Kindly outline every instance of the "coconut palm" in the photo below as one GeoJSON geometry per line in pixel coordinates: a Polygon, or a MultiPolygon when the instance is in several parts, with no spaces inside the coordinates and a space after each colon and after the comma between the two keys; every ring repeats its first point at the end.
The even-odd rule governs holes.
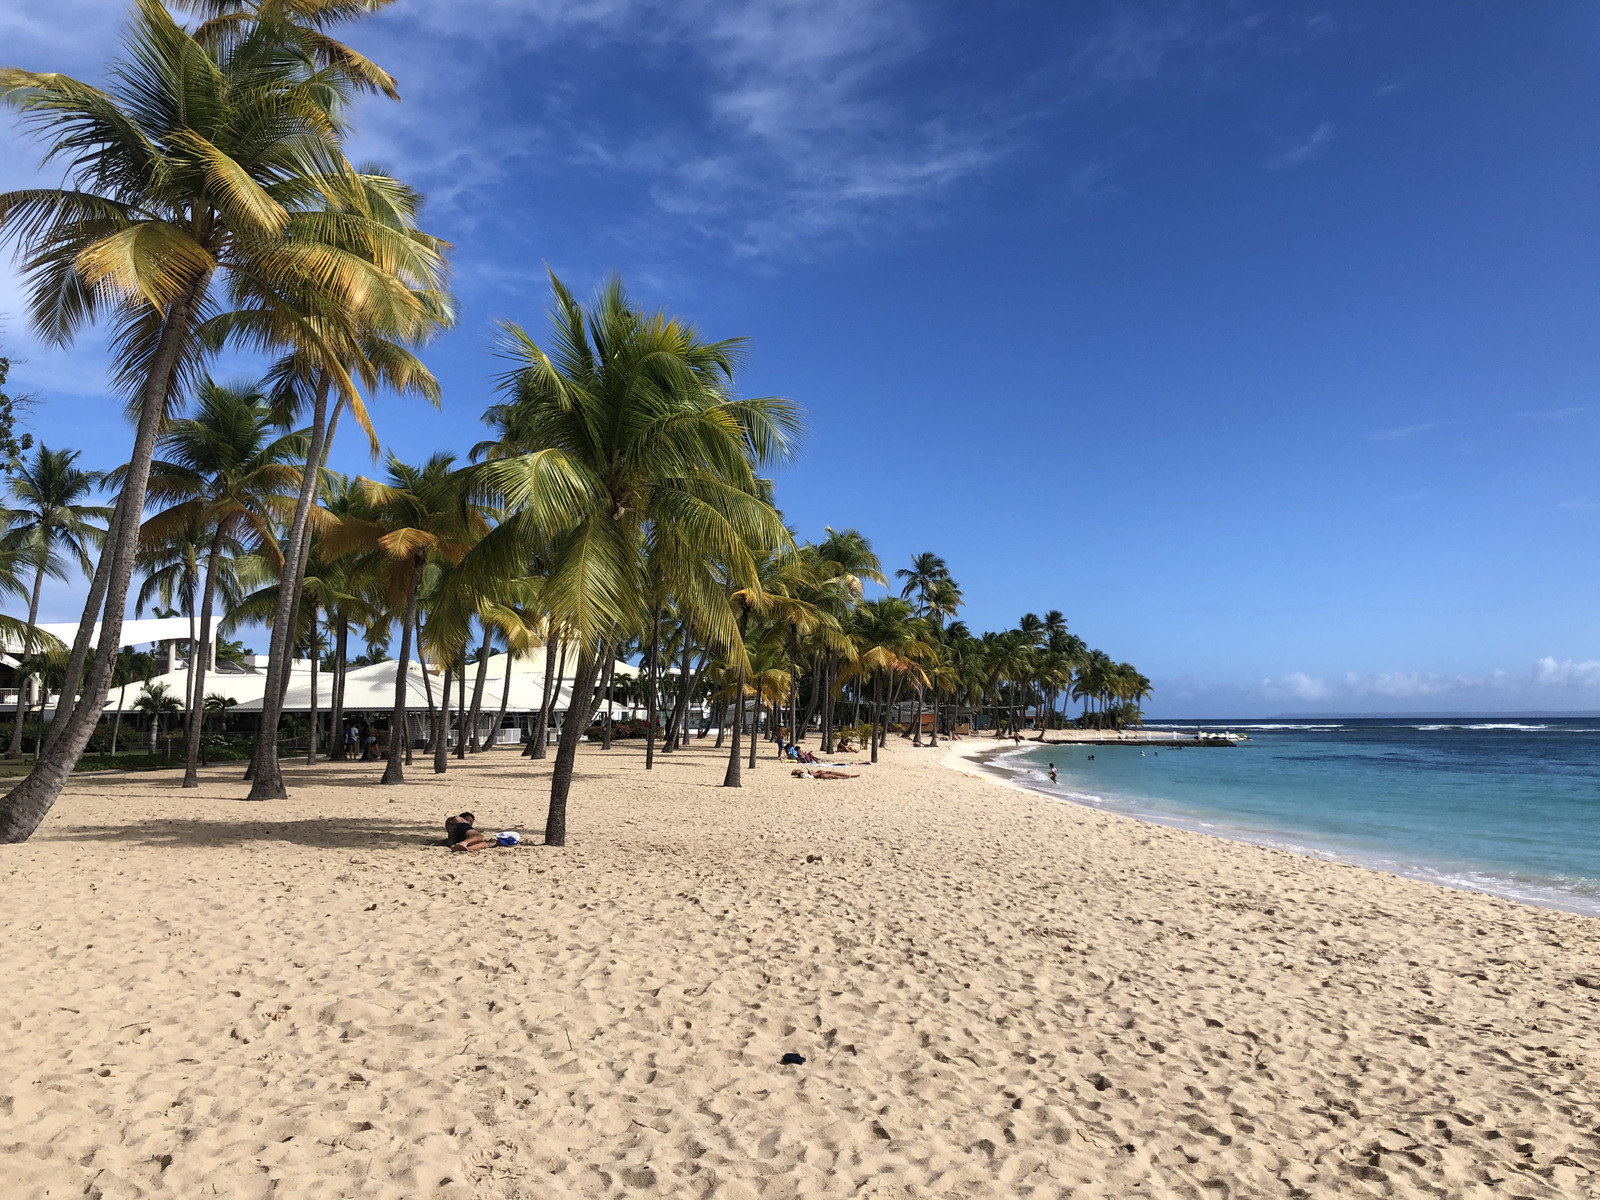
{"type": "MultiPolygon", "coordinates": [[[[53,450],[40,443],[30,458],[20,461],[7,479],[7,489],[16,507],[5,512],[6,542],[12,549],[24,549],[34,565],[27,621],[30,628],[36,624],[43,582],[46,577],[65,578],[68,562],[81,569],[86,576],[93,573],[91,550],[102,546],[111,508],[84,504],[103,478],[100,472],[77,468],[78,450],[53,450]]],[[[15,720],[6,758],[20,758],[27,677],[20,672],[17,676],[18,695],[15,720]]]]}
{"type": "MultiPolygon", "coordinates": [[[[146,520],[141,537],[151,554],[197,541],[205,566],[198,585],[199,601],[188,606],[192,622],[199,613],[198,647],[210,647],[213,628],[213,608],[219,595],[228,609],[239,603],[238,582],[230,561],[242,551],[260,555],[276,567],[281,561],[276,532],[288,510],[285,496],[301,482],[301,471],[291,464],[305,454],[306,434],[282,432],[262,390],[249,384],[221,385],[207,378],[198,389],[195,416],[169,422],[158,445],[159,458],[152,463],[148,495],[167,506],[146,520]]],[[[186,755],[184,787],[197,787],[198,746],[194,697],[203,697],[207,672],[212,666],[208,651],[190,652],[191,684],[185,719],[186,755]]]]}
{"type": "Polygon", "coordinates": [[[170,714],[183,712],[183,705],[177,696],[173,695],[166,684],[159,682],[146,682],[144,688],[134,702],[133,709],[149,714],[153,721],[153,742],[158,744],[161,736],[163,717],[170,714]]]}
{"type": "MultiPolygon", "coordinates": [[[[752,582],[753,546],[782,546],[788,539],[781,520],[758,486],[757,469],[786,456],[800,430],[798,411],[785,400],[734,398],[731,380],[744,352],[740,340],[708,342],[683,320],[634,308],[619,280],[606,282],[592,306],[584,307],[553,274],[552,336],[547,349],[515,324],[506,326],[502,351],[513,363],[502,379],[501,423],[525,453],[484,463],[475,470],[507,507],[507,520],[479,545],[486,574],[516,574],[540,537],[554,542],[544,601],[577,638],[579,654],[573,691],[554,766],[545,842],[565,845],[567,801],[577,743],[593,714],[602,640],[614,629],[634,633],[645,624],[640,599],[647,595],[646,532],[670,525],[688,556],[720,562],[736,585],[752,582]]],[[[732,610],[716,603],[717,584],[705,572],[690,578],[708,637],[732,646],[738,637],[732,610]]]]}
{"type": "Polygon", "coordinates": [[[950,580],[950,574],[946,560],[930,551],[913,556],[910,567],[896,570],[896,577],[904,581],[900,594],[901,598],[909,598],[916,593],[919,609],[924,613],[928,610],[929,597],[936,585],[950,580]]]}
{"type": "MultiPolygon", "coordinates": [[[[285,17],[286,6],[264,6],[226,36],[204,39],[182,29],[158,0],[137,0],[110,83],[102,89],[58,73],[0,69],[0,99],[21,112],[24,126],[46,141],[46,158],[66,161],[69,186],[21,189],[0,195],[0,235],[15,240],[23,262],[32,322],[40,337],[66,345],[83,326],[106,316],[113,322],[113,380],[137,424],[128,469],[67,667],[64,696],[76,695],[97,619],[103,614],[98,653],[77,702],[27,779],[0,802],[0,840],[24,840],[48,811],[97,722],[120,641],[125,600],[134,565],[149,470],[161,424],[196,373],[204,345],[196,330],[217,307],[221,288],[235,310],[271,305],[275,297],[319,295],[318,312],[360,313],[396,301],[404,285],[347,246],[364,234],[329,201],[347,188],[340,181],[351,172],[340,151],[341,109],[355,86],[349,68],[299,52],[306,32],[285,17]]],[[[324,17],[339,20],[364,6],[330,5],[324,17]]]]}
{"type": "Polygon", "coordinates": [[[284,580],[273,617],[261,731],[247,776],[252,779],[252,800],[285,796],[274,745],[310,542],[310,522],[321,470],[325,467],[340,413],[347,409],[367,433],[375,459],[380,448],[357,385],[413,393],[438,406],[438,382],[406,345],[422,343],[453,320],[452,300],[443,288],[445,244],[415,227],[422,200],[418,193],[377,169],[341,174],[330,191],[328,216],[335,232],[331,239],[344,256],[381,280],[379,302],[357,307],[327,305],[325,289],[257,287],[241,297],[249,303],[208,323],[205,335],[213,345],[242,340],[259,347],[288,350],[269,372],[275,400],[284,414],[310,412],[309,440],[299,492],[286,538],[284,580]],[[330,397],[339,395],[330,417],[330,397]]]}
{"type": "Polygon", "coordinates": [[[386,482],[362,478],[357,482],[364,494],[368,514],[335,518],[324,536],[330,558],[346,553],[379,553],[388,561],[388,599],[401,625],[388,762],[381,782],[388,784],[404,783],[402,751],[408,738],[406,722],[412,633],[417,624],[419,596],[430,557],[455,566],[484,534],[487,525],[469,502],[466,475],[453,470],[454,455],[435,454],[419,468],[390,455],[386,482]]]}

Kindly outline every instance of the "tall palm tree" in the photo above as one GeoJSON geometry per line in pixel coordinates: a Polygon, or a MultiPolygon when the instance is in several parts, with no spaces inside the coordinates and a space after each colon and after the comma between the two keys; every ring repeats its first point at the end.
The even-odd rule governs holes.
{"type": "MultiPolygon", "coordinates": [[[[291,463],[305,452],[305,433],[280,434],[274,414],[261,390],[249,385],[220,385],[206,378],[198,390],[195,416],[170,422],[162,436],[149,481],[149,498],[167,505],[145,522],[143,537],[151,546],[162,546],[196,529],[205,561],[198,602],[189,611],[199,613],[198,648],[211,646],[214,606],[221,586],[227,608],[238,602],[236,587],[224,569],[225,554],[244,548],[276,565],[282,562],[276,532],[287,511],[286,493],[300,484],[302,472],[291,463]]],[[[183,787],[198,787],[197,699],[204,696],[210,649],[190,651],[191,698],[185,714],[186,761],[183,787]]]]}
{"type": "MultiPolygon", "coordinates": [[[[128,468],[67,666],[62,702],[80,697],[28,777],[0,802],[0,841],[23,841],[49,810],[98,721],[118,648],[151,462],[161,425],[195,374],[204,347],[197,333],[225,288],[235,310],[268,305],[272,296],[320,293],[319,311],[359,313],[395,300],[382,272],[344,249],[353,227],[329,217],[329,201],[350,171],[341,151],[342,107],[357,84],[346,65],[301,52],[305,31],[266,5],[225,37],[206,39],[182,28],[158,0],[137,0],[109,86],[100,89],[66,75],[0,68],[0,100],[21,112],[24,125],[46,141],[46,159],[65,159],[70,186],[20,189],[0,196],[0,236],[15,240],[24,263],[32,323],[44,339],[66,345],[84,325],[108,316],[115,325],[113,379],[137,425],[128,468]],[[96,622],[102,616],[98,655],[79,689],[96,622]]],[[[329,4],[327,21],[352,16],[364,6],[329,4]]]]}
{"type": "Polygon", "coordinates": [[[445,243],[415,227],[422,200],[414,190],[373,168],[341,175],[329,198],[338,250],[384,283],[384,302],[360,307],[328,306],[322,288],[262,288],[248,298],[259,302],[208,322],[207,337],[215,345],[231,339],[288,351],[270,371],[276,400],[285,412],[310,411],[309,441],[299,493],[286,538],[284,581],[273,616],[261,731],[247,776],[252,780],[250,799],[261,800],[286,796],[274,749],[310,538],[309,526],[321,470],[325,467],[339,413],[347,408],[367,433],[375,459],[379,445],[356,384],[414,393],[438,405],[438,382],[406,345],[422,343],[453,320],[452,300],[443,288],[445,243]],[[330,417],[328,402],[336,389],[339,397],[330,417]]]}
{"type": "MultiPolygon", "coordinates": [[[[799,413],[780,399],[736,399],[731,382],[744,350],[740,340],[706,341],[682,319],[635,308],[618,280],[606,282],[592,306],[584,307],[553,274],[552,337],[545,347],[516,325],[506,325],[503,352],[513,364],[502,380],[504,423],[525,453],[474,468],[505,503],[509,517],[479,546],[490,573],[511,574],[529,560],[528,548],[541,536],[555,543],[544,596],[549,610],[576,635],[579,655],[573,692],[553,768],[546,843],[565,845],[567,801],[577,743],[593,714],[602,640],[613,628],[632,633],[644,626],[640,600],[646,593],[645,533],[656,526],[673,525],[686,555],[722,562],[736,584],[747,584],[753,572],[751,545],[778,546],[788,542],[787,531],[758,484],[757,469],[786,456],[800,430],[799,413]]],[[[737,637],[732,611],[717,601],[718,583],[709,573],[696,573],[687,585],[705,593],[696,599],[710,639],[732,646],[737,637]]]]}
{"type": "Polygon", "coordinates": [[[918,598],[919,609],[926,613],[930,595],[936,585],[949,581],[951,577],[946,560],[930,551],[913,556],[910,567],[896,570],[896,577],[904,581],[900,594],[901,598],[909,598],[915,593],[918,598]]]}
{"type": "Polygon", "coordinates": [[[408,737],[409,663],[423,577],[431,556],[454,566],[483,535],[485,522],[470,505],[465,474],[452,470],[455,456],[439,453],[418,468],[390,455],[386,482],[360,478],[369,515],[338,518],[325,535],[329,557],[351,552],[379,552],[389,563],[389,600],[400,623],[400,638],[390,736],[389,756],[382,782],[392,784],[404,783],[403,749],[408,737]]]}
{"type": "MultiPolygon", "coordinates": [[[[47,575],[64,579],[67,561],[79,567],[86,576],[94,573],[91,551],[102,546],[111,509],[83,503],[102,480],[102,473],[77,468],[78,450],[54,450],[40,443],[31,458],[21,461],[7,479],[7,488],[16,507],[3,514],[7,528],[5,539],[13,548],[24,548],[35,563],[27,620],[30,627],[36,624],[43,582],[47,575]]],[[[27,681],[19,673],[16,716],[6,758],[19,758],[22,751],[22,727],[27,681]]]]}

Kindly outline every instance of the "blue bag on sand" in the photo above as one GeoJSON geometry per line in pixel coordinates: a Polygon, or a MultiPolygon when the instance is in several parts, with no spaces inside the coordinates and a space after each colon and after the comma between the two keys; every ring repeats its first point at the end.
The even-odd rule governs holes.
{"type": "Polygon", "coordinates": [[[514,846],[520,843],[520,836],[517,832],[511,831],[503,831],[497,835],[497,843],[501,846],[514,846]]]}

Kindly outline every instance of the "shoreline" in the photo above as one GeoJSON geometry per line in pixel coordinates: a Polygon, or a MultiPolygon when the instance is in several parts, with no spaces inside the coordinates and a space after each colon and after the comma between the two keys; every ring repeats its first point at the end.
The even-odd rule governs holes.
{"type": "Polygon", "coordinates": [[[18,1200],[85,1194],[230,1197],[494,1200],[658,1195],[708,1200],[982,1197],[1066,1200],[1203,1195],[1506,1195],[1564,1200],[1600,1182],[1600,927],[1588,919],[1017,794],[976,771],[969,742],[924,754],[893,744],[851,781],[800,780],[765,753],[737,793],[718,787],[727,755],[701,745],[642,764],[642,747],[579,750],[566,850],[536,845],[551,764],[504,755],[410,773],[405,787],[381,787],[372,764],[284,765],[290,799],[250,805],[233,769],[211,769],[194,791],[145,777],[76,779],[30,842],[0,849],[0,979],[9,1019],[0,1028],[0,1175],[18,1200]],[[442,846],[442,815],[469,806],[488,828],[522,830],[525,846],[464,856],[442,846]]]}
{"type": "Polygon", "coordinates": [[[995,761],[1007,755],[1041,748],[1041,744],[1025,740],[1021,747],[1011,743],[979,747],[961,759],[994,783],[1049,800],[1146,824],[1180,830],[1233,843],[1299,855],[1311,860],[1336,863],[1473,895],[1480,895],[1600,921],[1600,902],[1544,882],[1491,875],[1481,882],[1464,879],[1420,862],[1410,862],[1397,856],[1393,861],[1376,862],[1335,846],[1318,845],[1309,834],[1299,841],[1295,832],[1258,831],[1228,825],[1224,815],[1215,824],[1146,809],[1127,809],[1110,800],[1095,804],[1064,789],[1058,792],[1032,786],[1005,775],[995,761]]]}

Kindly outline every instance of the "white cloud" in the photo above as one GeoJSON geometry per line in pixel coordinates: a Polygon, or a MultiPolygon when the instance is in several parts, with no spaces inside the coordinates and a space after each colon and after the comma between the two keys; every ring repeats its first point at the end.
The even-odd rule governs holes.
{"type": "Polygon", "coordinates": [[[1536,662],[1534,673],[1536,681],[1541,684],[1575,687],[1600,687],[1600,659],[1577,662],[1570,659],[1558,661],[1549,655],[1536,662]]]}
{"type": "Polygon", "coordinates": [[[1264,695],[1273,699],[1320,700],[1332,694],[1332,689],[1326,681],[1301,672],[1295,672],[1274,680],[1262,680],[1260,689],[1264,695]]]}
{"type": "Polygon", "coordinates": [[[1337,132],[1336,126],[1331,122],[1322,122],[1306,136],[1295,141],[1279,152],[1269,157],[1264,165],[1270,170],[1282,170],[1308,162],[1320,155],[1328,143],[1333,140],[1337,132]]]}
{"type": "Polygon", "coordinates": [[[1558,660],[1548,655],[1525,669],[1454,674],[1411,671],[1349,672],[1342,676],[1320,677],[1301,670],[1243,685],[1188,678],[1172,680],[1157,678],[1152,711],[1177,716],[1243,717],[1298,712],[1350,713],[1571,711],[1600,707],[1600,660],[1558,660]]]}

